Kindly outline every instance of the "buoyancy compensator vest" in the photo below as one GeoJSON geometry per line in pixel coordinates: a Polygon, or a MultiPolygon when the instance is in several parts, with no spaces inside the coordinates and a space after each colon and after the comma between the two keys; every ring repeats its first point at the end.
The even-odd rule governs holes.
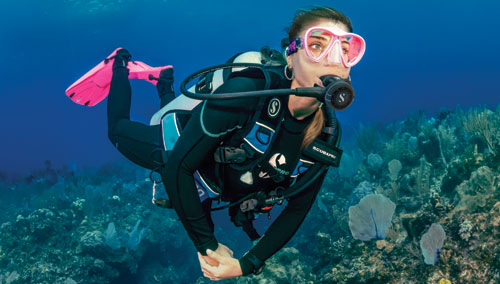
{"type": "MultiPolygon", "coordinates": [[[[314,182],[330,166],[338,167],[342,153],[339,147],[341,136],[341,129],[333,109],[322,106],[325,119],[325,125],[319,137],[303,150],[296,166],[289,176],[291,180],[288,188],[278,187],[264,191],[256,192],[236,200],[224,200],[222,175],[221,170],[224,164],[239,170],[248,170],[259,164],[268,157],[271,146],[275,140],[283,119],[286,98],[282,96],[260,97],[257,110],[245,127],[237,131],[228,141],[217,148],[214,154],[216,165],[215,177],[209,178],[198,170],[193,175],[204,209],[213,211],[228,208],[232,219],[236,226],[241,226],[253,241],[259,237],[251,222],[255,219],[255,213],[269,213],[274,204],[281,204],[284,200],[297,194],[314,182]],[[212,208],[212,200],[226,201],[230,203],[223,206],[212,208]]],[[[199,93],[211,93],[225,81],[232,77],[241,76],[266,80],[265,89],[279,89],[283,79],[283,67],[272,60],[266,62],[266,58],[274,58],[269,49],[264,49],[259,52],[249,52],[236,55],[229,59],[228,63],[237,62],[260,63],[266,64],[261,70],[253,69],[238,70],[224,69],[204,74],[190,90],[199,93]]],[[[162,124],[164,148],[167,153],[172,150],[175,143],[182,132],[182,116],[186,114],[202,101],[185,97],[182,94],[154,115],[150,124],[162,124]]],[[[168,201],[153,198],[153,202],[162,207],[172,208],[168,201]]],[[[282,181],[284,175],[272,174],[277,184],[282,181]]]]}

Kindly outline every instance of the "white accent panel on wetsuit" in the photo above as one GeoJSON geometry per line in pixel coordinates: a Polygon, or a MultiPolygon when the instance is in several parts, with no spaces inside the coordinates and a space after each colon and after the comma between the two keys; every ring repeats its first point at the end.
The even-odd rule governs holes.
{"type": "MultiPolygon", "coordinates": [[[[198,100],[190,98],[182,94],[181,94],[154,114],[150,121],[150,125],[156,125],[160,124],[163,117],[167,112],[172,112],[176,110],[181,110],[190,111],[194,109],[202,100],[198,100]]],[[[189,89],[190,92],[194,92],[195,85],[189,89]]]]}

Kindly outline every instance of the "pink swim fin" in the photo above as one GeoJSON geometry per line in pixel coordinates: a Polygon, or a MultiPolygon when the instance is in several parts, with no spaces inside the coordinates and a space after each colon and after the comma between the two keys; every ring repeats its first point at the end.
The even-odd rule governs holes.
{"type": "MultiPolygon", "coordinates": [[[[120,48],[116,48],[109,56],[67,88],[65,92],[68,97],[76,103],[87,106],[94,106],[108,96],[112,75],[112,67],[114,60],[114,56],[120,48]]],[[[127,66],[130,71],[129,74],[129,79],[143,79],[156,85],[158,81],[152,78],[158,78],[161,71],[167,68],[172,68],[172,65],[157,67],[152,67],[140,61],[130,61],[127,66]]]]}

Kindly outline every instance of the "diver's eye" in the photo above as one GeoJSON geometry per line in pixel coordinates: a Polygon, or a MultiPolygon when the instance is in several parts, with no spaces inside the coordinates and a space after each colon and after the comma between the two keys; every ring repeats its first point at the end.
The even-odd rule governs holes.
{"type": "Polygon", "coordinates": [[[314,42],[310,44],[309,45],[309,50],[313,56],[317,57],[322,55],[321,54],[324,52],[325,47],[322,43],[318,42],[314,42]]]}
{"type": "Polygon", "coordinates": [[[323,48],[321,44],[317,43],[314,43],[310,45],[310,48],[313,50],[317,51],[321,51],[323,48]]]}
{"type": "Polygon", "coordinates": [[[346,54],[349,52],[349,46],[350,48],[349,44],[345,43],[343,43],[342,46],[343,53],[346,54]]]}

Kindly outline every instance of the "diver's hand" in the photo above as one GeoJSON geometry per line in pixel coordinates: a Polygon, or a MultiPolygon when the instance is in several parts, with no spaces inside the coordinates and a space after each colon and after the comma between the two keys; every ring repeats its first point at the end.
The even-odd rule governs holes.
{"type": "Polygon", "coordinates": [[[199,258],[202,269],[203,275],[213,281],[223,280],[240,276],[242,276],[242,271],[238,259],[236,259],[231,256],[225,256],[217,253],[207,249],[207,256],[217,261],[220,264],[217,266],[212,266],[208,264],[198,251],[199,258]]]}
{"type": "Polygon", "coordinates": [[[219,254],[219,255],[233,257],[234,253],[233,251],[226,246],[220,243],[218,243],[218,247],[215,252],[219,254]]]}
{"type": "Polygon", "coordinates": [[[206,263],[212,266],[217,266],[220,264],[215,260],[213,259],[208,256],[205,256],[201,255],[198,251],[198,254],[200,262],[200,267],[203,267],[202,260],[206,263]]]}
{"type": "MultiPolygon", "coordinates": [[[[218,247],[215,252],[219,254],[219,255],[233,257],[234,252],[226,246],[220,243],[218,243],[218,247]]],[[[211,258],[208,256],[202,256],[202,255],[198,253],[209,265],[214,266],[218,266],[219,264],[215,259],[211,258]]],[[[200,266],[202,266],[201,260],[200,262],[200,266]]]]}

